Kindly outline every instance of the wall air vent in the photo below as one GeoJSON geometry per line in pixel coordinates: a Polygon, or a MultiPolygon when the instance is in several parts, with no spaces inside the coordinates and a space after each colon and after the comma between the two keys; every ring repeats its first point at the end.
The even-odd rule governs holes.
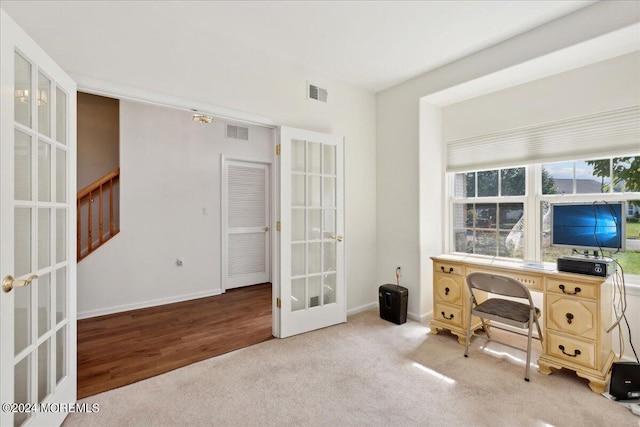
{"type": "Polygon", "coordinates": [[[228,138],[249,141],[249,131],[248,127],[246,127],[235,125],[227,124],[226,129],[226,137],[228,138]]]}
{"type": "Polygon", "coordinates": [[[308,83],[308,87],[307,94],[309,99],[312,99],[320,101],[326,103],[327,101],[328,94],[327,90],[311,83],[308,83]]]}
{"type": "Polygon", "coordinates": [[[314,297],[310,297],[309,306],[310,307],[315,307],[320,305],[320,303],[319,296],[312,296],[314,297]]]}

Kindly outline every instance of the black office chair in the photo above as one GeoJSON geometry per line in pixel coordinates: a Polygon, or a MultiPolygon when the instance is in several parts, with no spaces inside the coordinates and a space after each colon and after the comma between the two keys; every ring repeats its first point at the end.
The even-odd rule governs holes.
{"type": "MultiPolygon", "coordinates": [[[[468,349],[472,335],[476,336],[471,329],[472,315],[480,318],[488,340],[492,341],[485,319],[528,330],[527,358],[526,362],[525,381],[529,381],[531,346],[533,337],[532,333],[534,322],[537,328],[539,339],[542,344],[542,334],[538,319],[541,313],[534,305],[528,288],[520,282],[510,277],[486,273],[477,272],[467,275],[466,280],[470,293],[469,312],[467,318],[465,357],[468,357],[468,349]],[[526,300],[526,303],[498,297],[491,297],[478,305],[479,298],[474,293],[478,291],[483,291],[489,294],[497,295],[526,300]]],[[[496,340],[492,340],[502,344],[520,350],[524,349],[496,340]]],[[[492,327],[520,334],[515,331],[497,326],[492,323],[492,327]]]]}

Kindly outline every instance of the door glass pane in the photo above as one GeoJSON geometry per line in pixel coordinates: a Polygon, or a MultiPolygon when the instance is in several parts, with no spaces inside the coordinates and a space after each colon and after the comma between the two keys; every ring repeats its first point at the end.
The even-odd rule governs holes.
{"type": "Polygon", "coordinates": [[[56,88],[56,140],[61,143],[66,145],[67,140],[66,111],[67,96],[60,88],[56,88]]]}
{"type": "Polygon", "coordinates": [[[14,298],[14,336],[15,354],[18,354],[31,344],[31,293],[32,286],[27,286],[23,287],[17,287],[13,289],[14,298]]]}
{"type": "Polygon", "coordinates": [[[305,240],[305,209],[292,209],[291,213],[292,229],[292,241],[301,241],[305,240]]]}
{"type": "Polygon", "coordinates": [[[26,134],[16,130],[15,135],[14,160],[14,196],[16,200],[31,200],[31,138],[26,134]]]}
{"type": "Polygon", "coordinates": [[[305,172],[305,141],[293,140],[291,146],[292,153],[291,154],[291,167],[293,172],[305,172]]]}
{"type": "Polygon", "coordinates": [[[31,208],[15,208],[14,221],[14,237],[15,241],[14,245],[15,261],[14,272],[16,277],[25,275],[31,272],[31,208]]]}
{"type": "Polygon", "coordinates": [[[323,284],[324,304],[336,303],[336,291],[335,293],[336,285],[336,274],[323,274],[323,284]]]}
{"type": "Polygon", "coordinates": [[[292,270],[291,272],[292,276],[300,276],[305,274],[305,243],[294,243],[291,247],[291,264],[292,270]]]}
{"type": "Polygon", "coordinates": [[[308,240],[319,240],[321,237],[321,210],[317,209],[308,209],[309,223],[309,227],[308,240]]]}
{"type": "Polygon", "coordinates": [[[51,283],[50,274],[44,274],[39,276],[37,280],[34,282],[37,287],[38,301],[38,310],[37,314],[38,330],[38,337],[40,337],[50,329],[50,318],[51,296],[51,283]]]}
{"type": "Polygon", "coordinates": [[[305,206],[305,175],[292,175],[291,184],[291,191],[292,195],[291,206],[305,206]]]}
{"type": "Polygon", "coordinates": [[[49,373],[50,345],[51,339],[49,339],[38,346],[38,383],[37,387],[38,401],[40,404],[44,398],[48,396],[50,392],[49,373]]]}
{"type": "MultiPolygon", "coordinates": [[[[24,404],[31,403],[29,400],[29,385],[31,381],[30,368],[30,354],[14,366],[14,403],[19,404],[24,404]]],[[[16,412],[14,415],[14,426],[20,426],[27,418],[32,413],[26,412],[16,412]]]]}
{"type": "Polygon", "coordinates": [[[329,272],[336,271],[336,245],[335,241],[325,241],[323,244],[324,251],[323,256],[323,272],[329,272]]]}
{"type": "Polygon", "coordinates": [[[305,278],[300,278],[298,279],[293,279],[291,282],[291,311],[296,311],[300,310],[305,309],[305,278]]]}
{"type": "Polygon", "coordinates": [[[67,260],[67,247],[66,242],[67,238],[66,231],[66,215],[67,211],[64,207],[56,210],[56,264],[67,260]]]}
{"type": "Polygon", "coordinates": [[[66,325],[58,330],[56,334],[56,384],[58,384],[63,377],[66,376],[67,371],[66,369],[67,351],[66,340],[67,332],[66,334],[67,327],[66,325]]]}
{"type": "Polygon", "coordinates": [[[335,165],[335,146],[331,145],[323,145],[323,174],[334,175],[336,174],[335,165]]]}
{"type": "Polygon", "coordinates": [[[324,187],[323,190],[323,199],[322,201],[323,207],[336,207],[336,189],[335,178],[330,178],[324,177],[323,180],[324,187]]]}
{"type": "Polygon", "coordinates": [[[47,136],[51,136],[51,120],[50,93],[51,81],[44,76],[40,71],[38,74],[38,89],[36,95],[36,102],[38,118],[38,132],[47,136]]]}
{"type": "Polygon", "coordinates": [[[313,307],[321,305],[321,276],[308,277],[309,302],[309,307],[313,307]]]}
{"type": "Polygon", "coordinates": [[[57,148],[56,153],[56,202],[61,203],[66,203],[66,187],[67,183],[66,176],[67,163],[66,158],[66,151],[57,148]]]}
{"type": "Polygon", "coordinates": [[[66,318],[66,296],[67,274],[67,267],[63,267],[58,269],[56,273],[56,323],[60,322],[66,318]]]}
{"type": "Polygon", "coordinates": [[[309,189],[308,190],[308,206],[315,207],[320,207],[321,197],[321,178],[318,176],[308,176],[309,189]]]}
{"type": "Polygon", "coordinates": [[[308,145],[307,169],[307,173],[317,174],[321,173],[321,156],[322,144],[318,143],[309,142],[308,145]]]}
{"type": "Polygon", "coordinates": [[[321,273],[321,261],[322,249],[321,251],[322,243],[308,243],[308,274],[321,273]]]}
{"type": "Polygon", "coordinates": [[[30,106],[31,82],[31,64],[16,52],[14,55],[15,59],[14,69],[15,73],[14,104],[14,109],[15,121],[31,128],[31,110],[30,106]]]}
{"type": "Polygon", "coordinates": [[[50,183],[51,179],[51,149],[50,145],[42,141],[38,141],[38,157],[37,161],[38,167],[38,201],[51,201],[51,187],[50,183]]]}
{"type": "Polygon", "coordinates": [[[50,264],[50,220],[51,210],[46,208],[38,208],[38,269],[42,269],[48,267],[50,264]]]}
{"type": "Polygon", "coordinates": [[[336,211],[332,209],[323,210],[324,215],[323,232],[323,238],[332,238],[337,235],[336,230],[335,223],[336,211]]]}

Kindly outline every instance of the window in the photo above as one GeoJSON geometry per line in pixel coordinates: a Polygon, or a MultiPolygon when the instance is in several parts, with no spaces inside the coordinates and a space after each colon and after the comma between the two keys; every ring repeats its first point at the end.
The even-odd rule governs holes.
{"type": "Polygon", "coordinates": [[[605,255],[614,257],[620,263],[627,274],[640,275],[640,157],[629,156],[580,160],[530,165],[521,167],[473,171],[451,174],[453,181],[450,200],[451,222],[451,247],[453,251],[480,255],[553,262],[560,256],[571,254],[571,249],[550,247],[550,204],[556,202],[627,201],[626,228],[626,252],[605,255]],[[527,175],[532,182],[528,184],[527,175]]]}
{"type": "Polygon", "coordinates": [[[526,169],[522,167],[469,172],[455,175],[455,200],[452,207],[453,216],[455,251],[467,253],[514,258],[523,258],[524,230],[524,196],[526,192],[526,169]]]}

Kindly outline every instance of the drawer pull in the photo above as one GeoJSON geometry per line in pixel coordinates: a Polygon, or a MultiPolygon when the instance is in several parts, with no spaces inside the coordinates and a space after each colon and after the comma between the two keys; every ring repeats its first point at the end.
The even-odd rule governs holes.
{"type": "Polygon", "coordinates": [[[450,288],[446,287],[445,290],[445,296],[449,294],[450,290],[450,288]]]}
{"type": "Polygon", "coordinates": [[[445,271],[445,267],[443,266],[441,266],[441,271],[448,274],[450,274],[455,270],[451,267],[449,267],[448,271],[445,271]]]}
{"type": "Polygon", "coordinates": [[[451,314],[448,318],[443,310],[441,313],[444,319],[448,320],[452,320],[454,318],[454,314],[451,314]]]}
{"type": "Polygon", "coordinates": [[[566,313],[567,323],[570,324],[572,323],[572,318],[573,320],[574,316],[572,313],[566,313]]]}
{"type": "Polygon", "coordinates": [[[569,292],[565,291],[565,285],[561,284],[560,283],[559,287],[562,292],[569,295],[575,295],[582,291],[580,287],[575,287],[574,292],[569,292]]]}
{"type": "Polygon", "coordinates": [[[565,352],[565,348],[564,345],[559,345],[559,349],[563,352],[562,353],[570,357],[576,357],[581,354],[581,351],[578,349],[574,350],[574,354],[570,354],[565,352]]]}

